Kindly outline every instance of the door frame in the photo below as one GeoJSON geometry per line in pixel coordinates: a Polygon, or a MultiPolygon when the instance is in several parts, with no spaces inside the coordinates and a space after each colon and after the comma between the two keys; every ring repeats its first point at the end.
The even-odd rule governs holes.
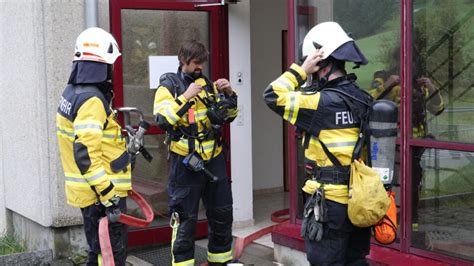
{"type": "MultiPolygon", "coordinates": [[[[121,10],[128,9],[155,10],[186,11],[198,11],[209,12],[209,22],[210,36],[208,49],[212,55],[209,62],[210,70],[210,75],[214,80],[218,78],[229,78],[228,21],[228,13],[227,6],[214,6],[196,7],[197,2],[191,0],[187,1],[151,0],[110,0],[109,4],[110,18],[110,31],[117,41],[119,47],[122,47],[122,35],[121,10]]],[[[133,229],[128,232],[128,241],[129,247],[140,246],[154,244],[165,244],[171,242],[171,235],[172,229],[168,226],[157,227],[142,229],[133,229]]],[[[123,106],[124,101],[123,86],[123,63],[120,56],[114,66],[115,69],[113,79],[115,96],[113,102],[114,108],[123,106]]],[[[207,237],[208,231],[208,225],[207,220],[199,220],[197,224],[196,232],[195,236],[197,239],[207,237]]],[[[164,132],[153,123],[146,134],[163,134],[164,132]]],[[[227,150],[228,155],[226,160],[228,176],[230,177],[230,145],[227,150]]],[[[230,140],[230,127],[226,124],[223,135],[226,140],[230,140]]],[[[216,1],[202,1],[199,3],[215,3],[216,1]]],[[[123,124],[123,117],[119,117],[120,122],[123,124]]],[[[229,145],[231,141],[226,141],[229,145]]]]}

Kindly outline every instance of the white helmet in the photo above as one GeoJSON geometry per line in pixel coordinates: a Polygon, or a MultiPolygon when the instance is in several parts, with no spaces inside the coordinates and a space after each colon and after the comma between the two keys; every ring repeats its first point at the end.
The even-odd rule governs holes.
{"type": "Polygon", "coordinates": [[[329,56],[338,48],[342,45],[348,42],[353,41],[353,39],[349,37],[339,24],[335,22],[323,22],[313,27],[306,35],[303,42],[302,52],[303,58],[315,52],[316,49],[320,48],[321,51],[323,51],[323,55],[322,59],[325,59],[329,56]]]}
{"type": "Polygon", "coordinates": [[[113,64],[116,60],[121,54],[117,43],[115,39],[111,34],[104,30],[96,27],[92,27],[85,30],[77,37],[76,42],[75,49],[75,53],[73,61],[92,61],[104,63],[109,64],[113,64]]]}

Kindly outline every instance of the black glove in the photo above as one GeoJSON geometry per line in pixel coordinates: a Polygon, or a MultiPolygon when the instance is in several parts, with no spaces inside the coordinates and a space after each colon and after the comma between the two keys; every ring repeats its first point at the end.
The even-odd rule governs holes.
{"type": "Polygon", "coordinates": [[[321,222],[315,221],[314,215],[310,218],[308,222],[307,233],[307,239],[318,242],[319,241],[322,239],[323,231],[323,225],[321,222]]]}
{"type": "Polygon", "coordinates": [[[106,208],[106,214],[110,223],[113,223],[118,222],[121,214],[121,210],[120,210],[119,206],[111,206],[106,208]]]}
{"type": "Polygon", "coordinates": [[[326,221],[324,216],[327,215],[320,204],[321,202],[321,193],[318,189],[315,194],[311,196],[311,198],[306,202],[304,210],[304,218],[301,227],[301,235],[304,239],[312,241],[321,241],[323,234],[323,221],[326,221]]]}
{"type": "Polygon", "coordinates": [[[109,200],[109,202],[112,204],[108,206],[105,211],[110,223],[114,223],[118,221],[121,214],[121,211],[119,206],[118,206],[120,199],[121,198],[117,195],[114,196],[114,197],[109,200]]]}

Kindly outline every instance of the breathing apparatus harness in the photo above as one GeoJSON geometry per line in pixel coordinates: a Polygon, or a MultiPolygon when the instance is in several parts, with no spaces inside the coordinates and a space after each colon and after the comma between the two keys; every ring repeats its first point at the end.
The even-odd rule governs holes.
{"type": "MultiPolygon", "coordinates": [[[[180,125],[168,130],[164,143],[168,145],[168,159],[170,154],[171,141],[177,141],[183,138],[188,139],[188,154],[183,161],[184,165],[189,169],[196,172],[203,171],[209,176],[212,182],[217,181],[218,178],[205,168],[205,162],[195,150],[195,140],[199,141],[202,151],[203,149],[201,143],[206,140],[215,140],[210,158],[213,159],[217,146],[226,145],[221,134],[221,128],[228,118],[227,109],[233,105],[221,94],[209,94],[209,89],[213,90],[212,83],[206,77],[201,76],[206,82],[205,91],[207,97],[203,98],[198,95],[194,96],[205,105],[207,109],[206,115],[211,123],[211,128],[198,132],[196,123],[193,120],[192,114],[188,113],[190,117],[189,126],[187,127],[180,125]]],[[[164,73],[160,78],[160,84],[167,83],[173,87],[171,88],[167,87],[176,100],[186,90],[186,86],[177,73],[164,73]]],[[[185,104],[184,110],[188,110],[195,102],[190,101],[185,104]]],[[[181,116],[185,114],[177,114],[181,116]]]]}
{"type": "MultiPolygon", "coordinates": [[[[320,89],[311,91],[307,87],[305,93],[309,94],[318,92],[335,94],[340,98],[341,98],[359,123],[359,133],[357,142],[356,142],[351,161],[360,157],[364,146],[369,147],[370,145],[370,131],[368,122],[370,114],[370,105],[372,101],[372,97],[367,93],[361,90],[365,96],[366,99],[360,99],[340,89],[328,87],[320,87],[320,89]]],[[[325,183],[348,184],[349,178],[349,167],[344,167],[340,162],[329,150],[326,145],[322,140],[318,139],[324,152],[332,163],[334,167],[318,167],[314,164],[305,166],[311,172],[312,178],[325,183]]],[[[311,136],[319,136],[321,128],[315,124],[319,118],[318,115],[314,115],[311,122],[311,132],[304,132],[305,135],[303,145],[304,149],[308,149],[311,136]]],[[[351,83],[357,78],[352,73],[336,79],[338,80],[337,85],[342,85],[351,83]]],[[[370,166],[370,149],[368,149],[368,163],[370,166]]]]}

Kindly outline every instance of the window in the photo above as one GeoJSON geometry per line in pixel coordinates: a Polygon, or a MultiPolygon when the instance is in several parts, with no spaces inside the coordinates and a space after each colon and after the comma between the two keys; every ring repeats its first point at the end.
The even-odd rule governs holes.
{"type": "Polygon", "coordinates": [[[419,166],[415,165],[412,169],[414,196],[411,201],[413,209],[412,216],[413,221],[412,232],[412,246],[418,248],[429,250],[470,260],[474,260],[474,224],[472,223],[474,215],[474,175],[474,152],[463,152],[448,150],[416,148],[414,154],[418,154],[419,166]]]}
{"type": "Polygon", "coordinates": [[[474,82],[473,78],[474,68],[473,59],[474,39],[474,9],[472,5],[474,1],[419,1],[414,1],[413,16],[412,52],[413,56],[412,75],[412,137],[417,138],[429,138],[438,140],[470,143],[474,143],[474,82]]]}

